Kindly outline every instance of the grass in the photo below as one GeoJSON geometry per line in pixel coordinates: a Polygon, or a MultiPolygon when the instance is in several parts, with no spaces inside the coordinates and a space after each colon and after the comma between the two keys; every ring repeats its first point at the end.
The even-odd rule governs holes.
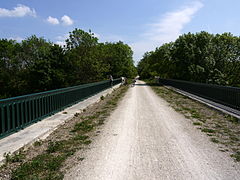
{"type": "Polygon", "coordinates": [[[74,129],[73,128],[72,132],[82,131],[84,132],[88,132],[92,130],[93,130],[94,126],[93,121],[89,120],[84,120],[86,121],[83,121],[79,123],[75,124],[74,129]]]}
{"type": "Polygon", "coordinates": [[[218,142],[220,141],[215,138],[211,138],[211,141],[215,143],[220,143],[218,142]]]}
{"type": "Polygon", "coordinates": [[[103,125],[104,124],[104,120],[103,119],[99,119],[98,124],[99,125],[103,125]]]}
{"type": "Polygon", "coordinates": [[[79,141],[84,141],[88,139],[89,137],[90,136],[82,135],[76,135],[74,138],[74,140],[79,141]]]}
{"type": "Polygon", "coordinates": [[[6,163],[10,163],[21,162],[23,161],[25,157],[24,153],[20,150],[20,151],[13,154],[9,153],[4,153],[4,158],[5,156],[6,163]]]}
{"type": "Polygon", "coordinates": [[[42,144],[42,141],[40,140],[36,141],[32,144],[36,147],[39,146],[43,145],[42,144]]]}
{"type": "Polygon", "coordinates": [[[199,119],[201,118],[201,115],[198,113],[196,112],[191,114],[192,118],[199,119]]]}
{"type": "Polygon", "coordinates": [[[212,129],[206,128],[201,129],[202,132],[211,133],[215,133],[216,131],[212,129]]]}
{"type": "Polygon", "coordinates": [[[193,125],[197,126],[201,126],[203,124],[199,122],[193,122],[193,125]]]}
{"type": "Polygon", "coordinates": [[[105,98],[106,97],[102,96],[101,95],[100,100],[104,100],[105,98]]]}
{"type": "Polygon", "coordinates": [[[48,153],[52,153],[60,151],[63,147],[64,145],[64,141],[58,141],[54,142],[50,141],[48,145],[48,147],[46,151],[48,153]]]}
{"type": "Polygon", "coordinates": [[[79,161],[82,161],[86,158],[78,158],[79,161]]]}
{"type": "Polygon", "coordinates": [[[233,135],[229,137],[231,138],[230,139],[233,141],[239,141],[239,138],[234,135],[233,135]]]}
{"type": "Polygon", "coordinates": [[[83,141],[83,144],[88,145],[93,141],[90,140],[85,140],[87,141],[83,141]]]}
{"type": "MultiPolygon", "coordinates": [[[[80,122],[75,123],[71,130],[69,128],[69,137],[65,139],[59,140],[54,140],[46,142],[41,141],[37,141],[32,145],[37,148],[47,142],[47,147],[44,151],[33,158],[29,160],[24,160],[25,156],[22,155],[22,153],[16,154],[14,155],[6,154],[6,160],[10,163],[21,162],[19,166],[13,171],[11,176],[12,180],[19,180],[24,179],[28,180],[34,179],[55,180],[59,180],[63,179],[64,175],[61,168],[65,161],[77,151],[88,145],[92,142],[90,135],[89,137],[90,132],[94,131],[96,126],[103,124],[106,118],[116,106],[123,94],[127,91],[127,87],[123,87],[118,91],[113,92],[118,95],[110,95],[111,98],[107,100],[107,98],[102,99],[102,101],[106,101],[104,106],[97,111],[91,114],[91,116],[81,116],[81,114],[76,113],[74,118],[79,118],[80,122]]],[[[82,157],[77,159],[83,162],[84,158],[82,157]]],[[[86,114],[88,110],[83,110],[86,114]]]]}
{"type": "Polygon", "coordinates": [[[59,170],[63,161],[67,158],[66,157],[61,155],[57,156],[56,157],[50,154],[42,154],[34,158],[31,162],[27,162],[23,164],[12,174],[12,178],[13,180],[28,179],[49,179],[58,180],[63,179],[63,174],[58,172],[57,170],[59,170]]]}
{"type": "Polygon", "coordinates": [[[235,160],[239,162],[240,160],[240,151],[236,152],[236,153],[231,155],[231,157],[235,158],[235,160]]]}
{"type": "Polygon", "coordinates": [[[235,124],[239,123],[239,119],[235,117],[229,115],[225,115],[225,118],[229,121],[233,123],[237,123],[235,124]]]}

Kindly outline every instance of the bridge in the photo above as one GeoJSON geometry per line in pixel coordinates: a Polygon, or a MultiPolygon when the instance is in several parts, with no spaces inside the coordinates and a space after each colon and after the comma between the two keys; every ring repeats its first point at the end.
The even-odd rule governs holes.
{"type": "MultiPolygon", "coordinates": [[[[65,174],[65,179],[239,179],[240,175],[240,166],[226,153],[220,151],[217,145],[208,140],[206,136],[192,125],[191,121],[172,109],[166,101],[158,96],[154,92],[149,86],[142,81],[137,81],[136,85],[128,89],[126,94],[118,105],[116,110],[111,114],[103,128],[100,135],[94,141],[87,152],[84,154],[86,159],[79,163],[65,174]]],[[[1,126],[2,138],[6,136],[44,118],[62,110],[110,87],[109,81],[79,86],[27,96],[12,98],[1,104],[1,120],[7,119],[1,126]],[[77,96],[81,98],[72,98],[77,96]]],[[[204,96],[199,92],[203,92],[201,84],[188,83],[179,81],[159,79],[158,82],[179,92],[192,98],[202,101],[211,106],[221,104],[219,108],[237,117],[239,112],[239,89],[226,87],[214,86],[211,91],[204,96]],[[227,104],[229,101],[222,100],[223,103],[216,99],[207,97],[208,94],[214,96],[218,89],[223,92],[224,98],[228,100],[228,94],[234,95],[234,101],[230,101],[231,105],[227,104]],[[186,90],[188,86],[191,91],[186,90]],[[197,89],[197,93],[193,91],[197,89]]],[[[114,85],[120,84],[121,80],[116,78],[114,85]]],[[[101,98],[100,94],[97,99],[101,98]]]]}

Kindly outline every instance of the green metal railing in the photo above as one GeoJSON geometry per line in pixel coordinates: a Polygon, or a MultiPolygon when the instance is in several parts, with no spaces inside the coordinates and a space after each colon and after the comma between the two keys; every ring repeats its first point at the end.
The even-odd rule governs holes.
{"type": "Polygon", "coordinates": [[[159,83],[177,88],[182,90],[193,94],[220,104],[230,107],[239,111],[240,111],[240,88],[236,87],[223,86],[210,84],[199,83],[187,81],[178,80],[170,79],[163,79],[159,78],[159,83]]]}
{"type": "MultiPolygon", "coordinates": [[[[65,88],[49,91],[38,93],[21,96],[5,99],[0,100],[0,138],[4,137],[35,122],[36,122],[46,117],[62,110],[67,107],[77,103],[99,92],[111,87],[111,83],[108,81],[101,81],[103,82],[92,83],[71,87],[65,88]]],[[[112,86],[121,83],[121,78],[113,80],[112,86]]]]}

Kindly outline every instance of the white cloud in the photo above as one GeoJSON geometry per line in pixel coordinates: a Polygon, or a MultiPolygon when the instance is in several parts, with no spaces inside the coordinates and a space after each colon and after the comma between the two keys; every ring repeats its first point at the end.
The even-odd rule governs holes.
{"type": "Polygon", "coordinates": [[[65,40],[69,38],[69,33],[66,33],[66,34],[58,36],[54,39],[58,40],[54,43],[59,45],[63,47],[67,44],[66,43],[65,40]]]}
{"type": "Polygon", "coordinates": [[[141,36],[142,41],[138,41],[131,44],[132,47],[134,51],[134,59],[136,60],[140,60],[142,56],[145,52],[150,51],[159,46],[165,43],[176,40],[181,34],[181,32],[185,25],[191,21],[194,15],[197,11],[203,7],[203,4],[199,1],[195,1],[195,2],[178,10],[172,12],[168,12],[155,22],[147,25],[147,31],[143,34],[141,36]]]}
{"type": "Polygon", "coordinates": [[[66,43],[65,41],[56,41],[55,44],[57,44],[63,47],[67,44],[66,43]]]}
{"type": "Polygon", "coordinates": [[[24,40],[24,38],[20,37],[12,37],[8,38],[10,40],[14,40],[18,42],[20,42],[24,40]]]}
{"type": "Polygon", "coordinates": [[[4,8],[0,8],[0,17],[18,17],[31,16],[36,17],[36,13],[35,9],[32,9],[24,5],[19,4],[19,5],[16,6],[18,7],[14,7],[13,10],[6,9],[4,8]]]}
{"type": "Polygon", "coordinates": [[[50,16],[47,18],[47,22],[54,25],[58,25],[59,24],[59,20],[56,18],[50,16]]]}
{"type": "Polygon", "coordinates": [[[64,15],[61,19],[63,25],[68,26],[72,25],[73,24],[73,20],[69,17],[70,16],[64,15]]]}
{"type": "MultiPolygon", "coordinates": [[[[61,17],[61,25],[68,26],[72,25],[74,22],[69,16],[65,15],[61,17]]],[[[56,25],[60,24],[60,21],[56,18],[50,16],[47,18],[47,22],[51,24],[56,25]]]]}
{"type": "Polygon", "coordinates": [[[94,33],[94,37],[98,38],[99,39],[101,37],[100,34],[96,33],[94,33]]]}

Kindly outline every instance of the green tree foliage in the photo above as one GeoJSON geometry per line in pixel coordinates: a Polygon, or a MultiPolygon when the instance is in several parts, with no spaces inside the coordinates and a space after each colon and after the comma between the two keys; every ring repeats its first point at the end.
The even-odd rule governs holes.
{"type": "Polygon", "coordinates": [[[119,77],[123,76],[128,77],[132,77],[136,76],[137,72],[133,64],[133,60],[132,58],[133,52],[129,46],[120,41],[116,43],[108,43],[102,44],[103,49],[101,50],[105,51],[102,55],[103,64],[106,64],[107,67],[109,67],[108,74],[110,74],[114,76],[115,77],[119,77]]]}
{"type": "Polygon", "coordinates": [[[171,78],[197,82],[217,84],[221,85],[240,86],[240,38],[228,33],[212,35],[206,32],[202,32],[194,34],[190,33],[182,35],[174,42],[163,45],[152,52],[145,53],[138,65],[138,73],[143,78],[149,78],[157,75],[163,78],[171,78]]]}
{"type": "Polygon", "coordinates": [[[98,40],[91,31],[87,32],[80,29],[76,29],[69,33],[69,37],[66,41],[66,46],[62,47],[47,41],[43,38],[32,36],[18,43],[16,41],[4,39],[0,39],[0,98],[4,98],[31,93],[54,89],[76,85],[108,79],[110,73],[115,79],[122,76],[127,77],[131,77],[135,76],[137,72],[134,66],[132,58],[133,53],[131,49],[128,45],[121,42],[111,43],[99,43],[98,40]]]}
{"type": "Polygon", "coordinates": [[[0,98],[2,97],[6,97],[9,93],[13,93],[14,89],[11,87],[14,86],[14,82],[17,81],[18,77],[18,73],[20,68],[20,62],[18,58],[16,58],[18,54],[19,50],[19,44],[12,40],[11,40],[4,39],[0,40],[0,87],[1,89],[0,98]]]}

